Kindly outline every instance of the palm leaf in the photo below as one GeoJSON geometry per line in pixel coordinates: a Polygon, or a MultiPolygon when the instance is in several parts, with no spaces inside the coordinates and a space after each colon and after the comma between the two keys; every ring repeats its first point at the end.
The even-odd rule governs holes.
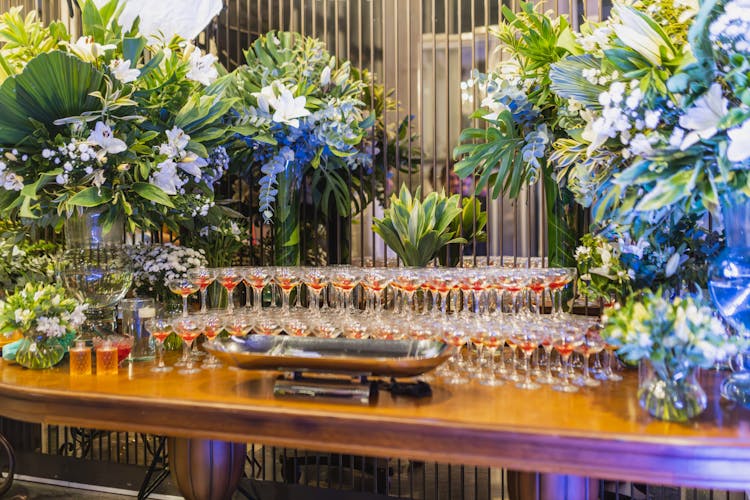
{"type": "Polygon", "coordinates": [[[0,115],[0,145],[6,147],[15,145],[21,142],[35,131],[34,121],[42,124],[50,131],[55,129],[54,122],[59,119],[81,115],[85,112],[98,110],[102,106],[98,98],[90,96],[94,92],[106,93],[105,76],[92,65],[59,50],[34,57],[21,73],[4,81],[0,88],[0,107],[3,111],[0,115]]]}
{"type": "Polygon", "coordinates": [[[574,99],[587,107],[600,108],[598,97],[607,88],[592,83],[582,76],[583,69],[601,69],[601,61],[590,54],[567,57],[561,61],[551,65],[550,74],[551,84],[550,89],[562,98],[574,99]]]}

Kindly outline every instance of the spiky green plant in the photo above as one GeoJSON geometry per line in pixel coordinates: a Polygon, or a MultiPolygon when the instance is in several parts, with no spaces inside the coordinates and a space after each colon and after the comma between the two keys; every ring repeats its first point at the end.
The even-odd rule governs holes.
{"type": "Polygon", "coordinates": [[[430,193],[421,201],[421,188],[418,187],[413,196],[405,185],[402,185],[399,195],[392,195],[390,205],[386,210],[383,218],[374,220],[373,230],[383,238],[386,243],[401,259],[406,266],[424,267],[437,256],[441,249],[452,243],[466,243],[466,239],[456,236],[456,231],[451,226],[455,219],[461,215],[462,210],[458,195],[446,196],[444,191],[430,193]]]}

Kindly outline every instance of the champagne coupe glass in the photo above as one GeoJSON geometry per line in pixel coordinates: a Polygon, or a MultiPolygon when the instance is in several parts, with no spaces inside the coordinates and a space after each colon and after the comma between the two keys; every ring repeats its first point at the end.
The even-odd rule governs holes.
{"type": "Polygon", "coordinates": [[[401,312],[409,311],[410,313],[413,309],[413,299],[414,295],[421,285],[422,281],[418,268],[404,267],[406,268],[398,268],[395,272],[393,286],[399,289],[406,298],[406,307],[401,306],[401,312]]]}
{"type": "Polygon", "coordinates": [[[451,270],[440,268],[433,272],[430,278],[430,284],[434,294],[440,297],[440,312],[444,318],[447,314],[447,306],[450,292],[451,292],[456,284],[455,275],[451,270]]]}
{"type": "Polygon", "coordinates": [[[195,284],[186,278],[177,278],[168,281],[168,286],[171,291],[181,297],[183,301],[182,317],[188,317],[188,297],[199,290],[199,286],[195,284]]]}
{"type": "Polygon", "coordinates": [[[577,273],[575,268],[560,268],[558,269],[554,269],[548,287],[553,297],[553,314],[557,316],[562,315],[563,311],[562,303],[563,297],[562,293],[565,287],[575,279],[577,273]]]}
{"type": "Polygon", "coordinates": [[[509,293],[511,300],[510,312],[514,314],[519,314],[521,310],[518,298],[523,291],[525,290],[527,281],[526,271],[513,269],[514,270],[509,270],[501,277],[500,284],[501,289],[509,293]]]}
{"type": "Polygon", "coordinates": [[[375,339],[382,340],[401,340],[403,333],[400,326],[400,317],[396,320],[392,317],[384,314],[378,316],[370,326],[370,336],[375,339]]]}
{"type": "Polygon", "coordinates": [[[193,374],[199,372],[200,368],[194,366],[194,359],[191,353],[195,339],[201,334],[203,328],[202,323],[202,319],[198,316],[179,317],[174,324],[175,330],[183,341],[186,347],[186,351],[187,355],[185,367],[179,370],[178,373],[183,374],[193,374]]]}
{"type": "Polygon", "coordinates": [[[556,334],[553,340],[553,345],[562,358],[563,366],[560,383],[553,386],[553,389],[562,392],[577,392],[580,388],[570,383],[571,374],[570,359],[571,354],[574,352],[575,348],[583,342],[583,337],[581,332],[574,327],[564,327],[556,334]]]}
{"type": "Polygon", "coordinates": [[[535,309],[537,314],[540,315],[543,313],[543,300],[544,302],[543,293],[546,288],[545,275],[543,268],[538,270],[530,271],[527,287],[535,296],[535,309]]]}
{"type": "MultiPolygon", "coordinates": [[[[214,311],[216,310],[202,313],[203,321],[203,333],[210,344],[214,343],[216,338],[220,334],[224,327],[223,315],[223,311],[214,311]]],[[[202,364],[203,368],[213,369],[221,366],[220,361],[212,353],[202,364]]]]}
{"type": "Polygon", "coordinates": [[[368,336],[368,327],[364,311],[358,314],[341,316],[339,323],[339,327],[344,337],[351,339],[366,339],[368,336]]]}
{"type": "Polygon", "coordinates": [[[216,280],[216,270],[204,267],[187,270],[187,279],[193,284],[198,286],[201,294],[201,312],[207,312],[207,297],[208,287],[216,280]]]}
{"type": "Polygon", "coordinates": [[[361,273],[359,269],[355,267],[347,265],[336,265],[329,267],[331,275],[331,281],[335,289],[340,293],[344,300],[342,307],[346,312],[350,312],[352,308],[352,296],[354,290],[361,280],[361,273]]]}
{"type": "Polygon", "coordinates": [[[516,384],[516,387],[523,389],[532,390],[539,389],[541,385],[531,380],[531,372],[530,361],[531,355],[539,348],[539,336],[537,332],[524,324],[519,324],[517,328],[511,336],[515,344],[520,348],[524,355],[524,379],[516,384]]]}
{"type": "Polygon", "coordinates": [[[218,273],[218,281],[227,291],[227,305],[226,312],[231,314],[234,310],[233,292],[242,280],[242,277],[239,272],[238,269],[229,267],[230,268],[221,268],[218,273]]]}
{"type": "Polygon", "coordinates": [[[156,349],[157,359],[156,366],[152,367],[150,371],[160,373],[172,371],[172,367],[165,366],[164,359],[164,340],[169,336],[172,331],[172,321],[168,318],[150,318],[145,321],[144,326],[154,340],[156,349]]]}
{"type": "Polygon", "coordinates": [[[336,338],[341,334],[341,330],[332,315],[321,315],[321,316],[313,318],[311,322],[311,328],[315,337],[324,338],[336,338]]]}
{"type": "Polygon", "coordinates": [[[302,269],[302,281],[313,297],[310,301],[310,308],[314,308],[315,313],[320,313],[322,307],[320,298],[324,290],[328,285],[330,281],[325,269],[316,267],[307,267],[302,269]]]}
{"type": "MultiPolygon", "coordinates": [[[[242,279],[246,287],[247,288],[252,289],[252,311],[259,312],[262,308],[262,293],[264,289],[271,281],[271,276],[270,269],[266,267],[246,267],[241,270],[242,279]]],[[[246,302],[246,306],[250,306],[249,294],[246,302]]]]}
{"type": "Polygon", "coordinates": [[[537,378],[537,382],[545,384],[555,384],[557,380],[552,373],[552,358],[554,334],[554,330],[553,326],[547,322],[536,323],[537,331],[540,337],[540,343],[546,355],[546,364],[544,374],[538,377],[537,378]]]}
{"type": "Polygon", "coordinates": [[[484,345],[485,339],[488,335],[487,323],[484,320],[477,317],[470,320],[468,325],[470,333],[469,336],[469,341],[477,354],[472,367],[472,372],[475,377],[481,378],[484,365],[483,353],[484,355],[484,345]]]}
{"type": "Polygon", "coordinates": [[[310,335],[310,329],[307,321],[301,313],[297,314],[293,313],[280,319],[282,329],[287,335],[297,337],[304,337],[310,335]]]}
{"type": "Polygon", "coordinates": [[[448,321],[440,325],[440,330],[442,331],[443,339],[446,343],[455,349],[451,358],[451,369],[445,374],[446,378],[445,382],[449,384],[462,384],[470,382],[468,377],[461,368],[462,362],[462,349],[469,339],[469,333],[465,322],[461,321],[448,321]]]}
{"type": "Polygon", "coordinates": [[[597,332],[592,331],[588,331],[582,335],[582,343],[576,347],[576,352],[580,353],[583,357],[583,374],[574,381],[574,384],[585,387],[595,387],[601,385],[600,381],[595,379],[590,376],[589,361],[591,354],[596,354],[600,352],[604,349],[604,342],[597,332]]]}
{"type": "Polygon", "coordinates": [[[618,366],[618,362],[616,352],[615,352],[619,347],[605,342],[604,347],[607,357],[607,361],[603,371],[598,374],[597,378],[601,380],[613,381],[614,382],[622,381],[623,377],[615,372],[614,368],[618,366]]]}
{"type": "Polygon", "coordinates": [[[490,386],[498,386],[503,384],[502,380],[497,375],[496,353],[499,348],[502,362],[502,351],[505,341],[504,333],[503,329],[499,328],[494,320],[483,319],[479,320],[483,322],[486,329],[486,334],[483,338],[484,349],[489,353],[489,361],[486,366],[480,379],[480,384],[490,386]]]}
{"type": "Polygon", "coordinates": [[[253,317],[251,314],[243,312],[233,314],[226,319],[225,325],[224,325],[228,333],[234,337],[244,337],[248,335],[253,328],[254,324],[253,317]]]}
{"type": "MultiPolygon", "coordinates": [[[[256,334],[270,336],[277,335],[281,333],[283,329],[280,321],[274,313],[267,311],[257,317],[254,322],[253,329],[256,334]]],[[[285,314],[281,317],[284,319],[288,318],[290,315],[285,314]]]]}
{"type": "Polygon", "coordinates": [[[382,313],[382,304],[383,294],[392,281],[391,275],[387,269],[377,268],[368,268],[363,271],[361,282],[362,285],[368,293],[372,294],[374,299],[374,313],[382,313]]]}
{"type": "Polygon", "coordinates": [[[290,297],[292,290],[300,284],[301,278],[298,269],[290,267],[275,267],[273,273],[273,280],[279,287],[282,291],[283,305],[283,309],[285,313],[289,313],[290,309],[290,297]]]}
{"type": "Polygon", "coordinates": [[[520,382],[522,379],[517,369],[517,357],[516,355],[518,346],[513,336],[517,328],[519,328],[518,324],[520,320],[514,317],[511,319],[509,318],[500,328],[504,331],[505,335],[504,336],[506,343],[511,351],[511,358],[510,356],[511,367],[510,372],[506,371],[505,378],[510,381],[515,382],[520,382]]]}

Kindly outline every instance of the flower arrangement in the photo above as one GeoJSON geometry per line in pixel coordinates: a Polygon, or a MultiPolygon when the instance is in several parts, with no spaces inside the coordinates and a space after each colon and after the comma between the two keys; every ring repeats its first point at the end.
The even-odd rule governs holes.
{"type": "Polygon", "coordinates": [[[350,213],[352,201],[346,183],[348,174],[361,171],[369,175],[372,169],[372,146],[365,138],[365,131],[374,124],[363,101],[364,92],[369,82],[354,73],[349,62],[338,63],[319,40],[288,32],[272,32],[260,37],[245,53],[247,64],[235,70],[229,78],[240,102],[234,107],[238,115],[234,128],[243,135],[245,144],[237,154],[248,155],[248,168],[256,173],[259,185],[258,208],[266,222],[273,220],[277,195],[282,189],[279,185],[281,174],[286,172],[299,179],[307,178],[314,189],[313,196],[325,210],[332,195],[339,213],[350,213]]]}
{"type": "Polygon", "coordinates": [[[622,298],[631,278],[629,270],[623,267],[620,258],[620,249],[613,245],[602,236],[595,236],[588,232],[581,240],[581,245],[576,248],[575,255],[578,273],[577,290],[580,295],[592,301],[603,301],[608,304],[614,299],[622,298]]]}
{"type": "Polygon", "coordinates": [[[198,224],[198,230],[186,234],[183,239],[186,246],[202,253],[209,267],[222,267],[229,266],[238,261],[242,250],[250,246],[249,238],[250,234],[246,219],[242,218],[232,218],[224,217],[214,222],[200,220],[198,224]]]}
{"type": "Polygon", "coordinates": [[[133,283],[136,293],[148,295],[155,295],[163,299],[172,296],[167,284],[170,279],[187,278],[187,271],[192,268],[203,267],[207,266],[207,259],[203,249],[195,250],[185,246],[179,246],[169,243],[159,245],[130,247],[129,252],[132,259],[134,272],[133,283]]]}
{"type": "Polygon", "coordinates": [[[696,368],[712,368],[716,362],[725,360],[737,353],[741,341],[736,337],[729,336],[723,323],[714,315],[714,311],[698,296],[666,298],[659,291],[630,296],[622,306],[616,305],[602,317],[604,325],[601,334],[605,341],[618,347],[618,353],[628,362],[649,361],[645,376],[639,387],[639,399],[642,406],[654,416],[667,420],[684,421],[699,414],[707,405],[706,396],[694,377],[696,368]]]}
{"type": "Polygon", "coordinates": [[[65,290],[59,285],[36,283],[28,283],[23,287],[7,297],[0,305],[0,333],[8,335],[20,330],[25,336],[40,336],[48,338],[61,338],[75,333],[76,328],[84,322],[86,305],[66,296],[65,290]]]}
{"type": "Polygon", "coordinates": [[[219,76],[215,57],[176,37],[169,40],[146,39],[135,28],[125,33],[118,23],[118,2],[111,0],[98,9],[91,0],[82,2],[83,36],[74,41],[59,22],[45,29],[32,18],[21,19],[18,10],[3,14],[3,24],[20,26],[39,35],[24,46],[5,44],[0,53],[11,71],[0,85],[0,101],[6,111],[0,118],[0,184],[0,208],[6,216],[16,215],[38,225],[56,226],[77,207],[98,207],[104,210],[105,227],[123,218],[129,230],[161,228],[162,222],[177,230],[179,221],[212,208],[213,185],[226,169],[226,155],[216,150],[230,133],[221,121],[234,102],[207,86],[219,76]],[[15,99],[18,94],[28,95],[29,99],[15,99]]]}

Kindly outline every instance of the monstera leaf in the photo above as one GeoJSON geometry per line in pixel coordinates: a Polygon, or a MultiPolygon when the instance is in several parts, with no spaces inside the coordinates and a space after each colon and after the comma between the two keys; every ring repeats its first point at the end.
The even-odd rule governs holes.
{"type": "Polygon", "coordinates": [[[97,91],[104,93],[106,89],[106,81],[103,73],[90,64],[59,50],[39,55],[30,61],[21,73],[4,81],[0,88],[0,147],[16,146],[36,130],[35,122],[41,123],[50,131],[55,130],[54,120],[80,115],[88,111],[94,111],[101,108],[101,102],[90,94],[97,91]]]}

